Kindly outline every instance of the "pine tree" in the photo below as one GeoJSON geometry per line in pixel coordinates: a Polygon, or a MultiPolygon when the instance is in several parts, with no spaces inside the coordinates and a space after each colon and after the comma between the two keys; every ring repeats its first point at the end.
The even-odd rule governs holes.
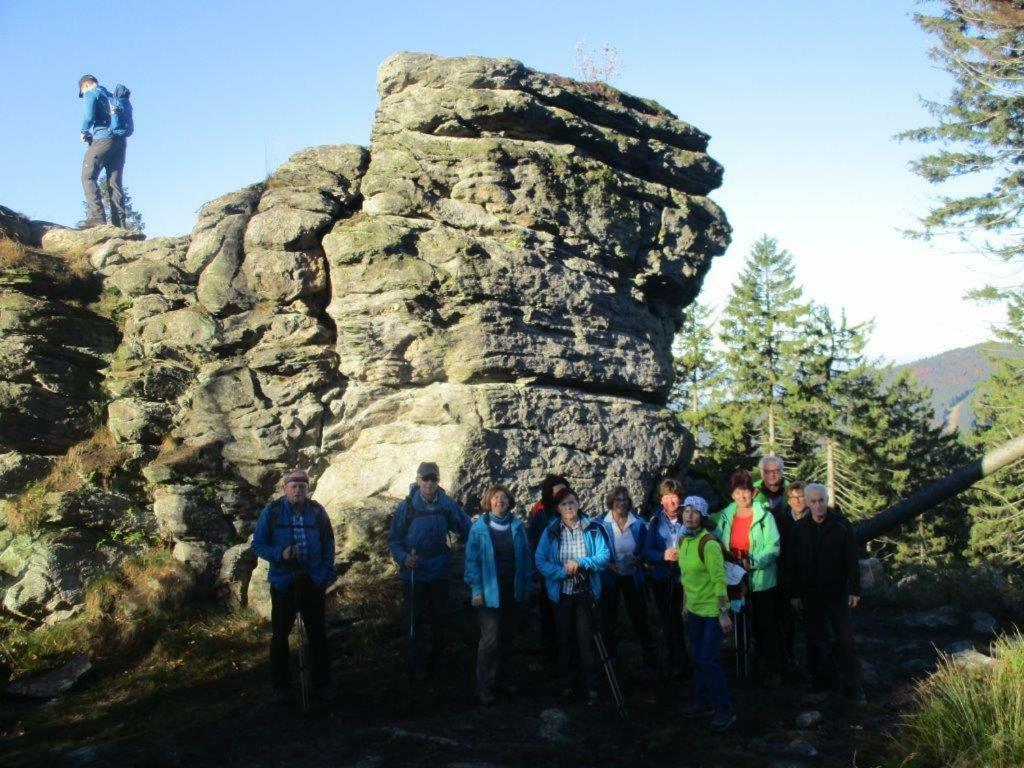
{"type": "Polygon", "coordinates": [[[939,231],[952,231],[973,242],[977,236],[995,238],[979,245],[1007,260],[1024,256],[1024,241],[1021,237],[1021,217],[1024,212],[1024,34],[1024,3],[1019,0],[945,0],[942,15],[915,14],[916,23],[936,38],[929,55],[953,75],[955,85],[947,103],[925,102],[938,125],[903,132],[898,138],[943,144],[940,150],[922,157],[913,164],[914,171],[932,183],[941,183],[969,175],[979,179],[979,184],[991,188],[959,197],[946,197],[922,219],[923,229],[918,235],[928,237],[939,231]]]}
{"type": "Polygon", "coordinates": [[[725,369],[729,388],[742,416],[756,431],[760,452],[782,454],[788,442],[785,408],[786,399],[795,389],[796,362],[801,346],[801,328],[810,307],[801,301],[802,290],[796,281],[792,256],[786,250],[779,250],[776,239],[764,236],[754,244],[738,281],[734,285],[723,315],[721,339],[725,349],[725,369]]]}

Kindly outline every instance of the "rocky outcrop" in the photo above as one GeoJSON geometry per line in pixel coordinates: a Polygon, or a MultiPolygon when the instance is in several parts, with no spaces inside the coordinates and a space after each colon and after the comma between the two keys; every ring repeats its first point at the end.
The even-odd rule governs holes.
{"type": "MultiPolygon", "coordinates": [[[[713,257],[724,251],[730,231],[722,213],[707,196],[721,181],[722,168],[706,154],[708,137],[656,104],[608,88],[535,72],[516,61],[400,54],[385,61],[378,75],[379,104],[370,147],[332,146],[299,151],[268,179],[205,204],[190,236],[143,241],[110,226],[80,232],[6,216],[3,232],[52,257],[85,264],[99,298],[55,312],[30,304],[61,302],[0,282],[1,320],[22,330],[19,342],[0,344],[0,354],[24,358],[4,382],[0,406],[33,424],[0,429],[0,489],[14,499],[23,481],[43,476],[56,456],[104,425],[119,449],[121,483],[91,484],[101,494],[122,493],[144,512],[138,524],[196,570],[202,582],[244,603],[259,592],[246,546],[259,507],[271,496],[282,469],[307,465],[336,527],[343,581],[368,577],[386,566],[381,537],[387,514],[423,458],[439,462],[447,490],[472,508],[487,482],[504,481],[526,500],[548,470],[567,474],[593,509],[610,486],[623,483],[644,500],[658,477],[688,462],[692,440],[664,405],[672,381],[671,340],[713,257]]],[[[86,527],[71,520],[106,520],[91,501],[62,516],[43,515],[34,539],[86,527]]]]}

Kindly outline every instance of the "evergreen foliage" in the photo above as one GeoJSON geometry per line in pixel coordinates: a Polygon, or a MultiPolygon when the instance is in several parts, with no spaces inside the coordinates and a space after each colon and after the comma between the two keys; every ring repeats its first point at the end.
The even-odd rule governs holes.
{"type": "MultiPolygon", "coordinates": [[[[757,456],[775,452],[786,460],[788,478],[828,483],[838,506],[853,520],[871,516],[966,461],[967,452],[954,435],[944,435],[933,425],[929,394],[905,374],[890,381],[886,370],[864,357],[871,323],[852,324],[842,312],[837,320],[827,308],[803,301],[803,290],[796,278],[792,257],[771,238],[763,237],[755,244],[727,302],[716,344],[711,312],[698,304],[688,313],[675,347],[677,382],[672,398],[680,419],[697,437],[696,472],[719,481],[737,466],[754,466],[757,456]]],[[[875,552],[898,564],[947,564],[962,554],[970,531],[955,500],[922,517],[892,538],[873,544],[875,552]]]]}
{"type": "Polygon", "coordinates": [[[801,326],[810,306],[802,302],[802,289],[796,282],[792,256],[787,251],[779,249],[776,240],[765,235],[755,243],[724,310],[721,329],[727,383],[738,410],[737,416],[753,426],[761,452],[767,454],[781,454],[791,441],[786,416],[786,400],[796,388],[796,365],[802,345],[801,326]]]}
{"type": "MultiPolygon", "coordinates": [[[[143,234],[145,225],[141,213],[134,209],[133,202],[127,187],[123,187],[123,201],[125,212],[125,228],[143,234]]],[[[98,182],[102,204],[106,218],[110,222],[109,197],[109,187],[107,178],[105,174],[98,182]]],[[[88,204],[82,203],[87,218],[88,216],[88,204]]]]}

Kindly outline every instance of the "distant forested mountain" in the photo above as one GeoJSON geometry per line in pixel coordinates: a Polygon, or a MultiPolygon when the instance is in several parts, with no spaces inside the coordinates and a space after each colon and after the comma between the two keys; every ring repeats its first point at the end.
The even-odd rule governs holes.
{"type": "Polygon", "coordinates": [[[994,367],[990,359],[993,355],[998,356],[1024,357],[1024,349],[1010,344],[990,342],[951,350],[893,368],[893,375],[906,371],[912,372],[919,382],[931,389],[935,423],[946,423],[951,428],[967,431],[973,430],[975,419],[972,403],[972,397],[978,385],[989,377],[994,367]]]}

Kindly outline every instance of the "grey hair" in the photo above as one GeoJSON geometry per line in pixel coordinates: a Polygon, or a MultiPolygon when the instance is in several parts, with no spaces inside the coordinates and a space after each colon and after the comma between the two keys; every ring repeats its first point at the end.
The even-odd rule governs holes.
{"type": "Polygon", "coordinates": [[[805,497],[812,490],[820,491],[827,506],[829,500],[829,494],[828,489],[824,484],[818,483],[809,483],[805,485],[804,490],[805,497]]]}
{"type": "Polygon", "coordinates": [[[768,455],[761,458],[758,464],[759,471],[763,471],[768,463],[773,462],[777,463],[781,471],[785,471],[785,464],[783,459],[776,455],[768,455]]]}

